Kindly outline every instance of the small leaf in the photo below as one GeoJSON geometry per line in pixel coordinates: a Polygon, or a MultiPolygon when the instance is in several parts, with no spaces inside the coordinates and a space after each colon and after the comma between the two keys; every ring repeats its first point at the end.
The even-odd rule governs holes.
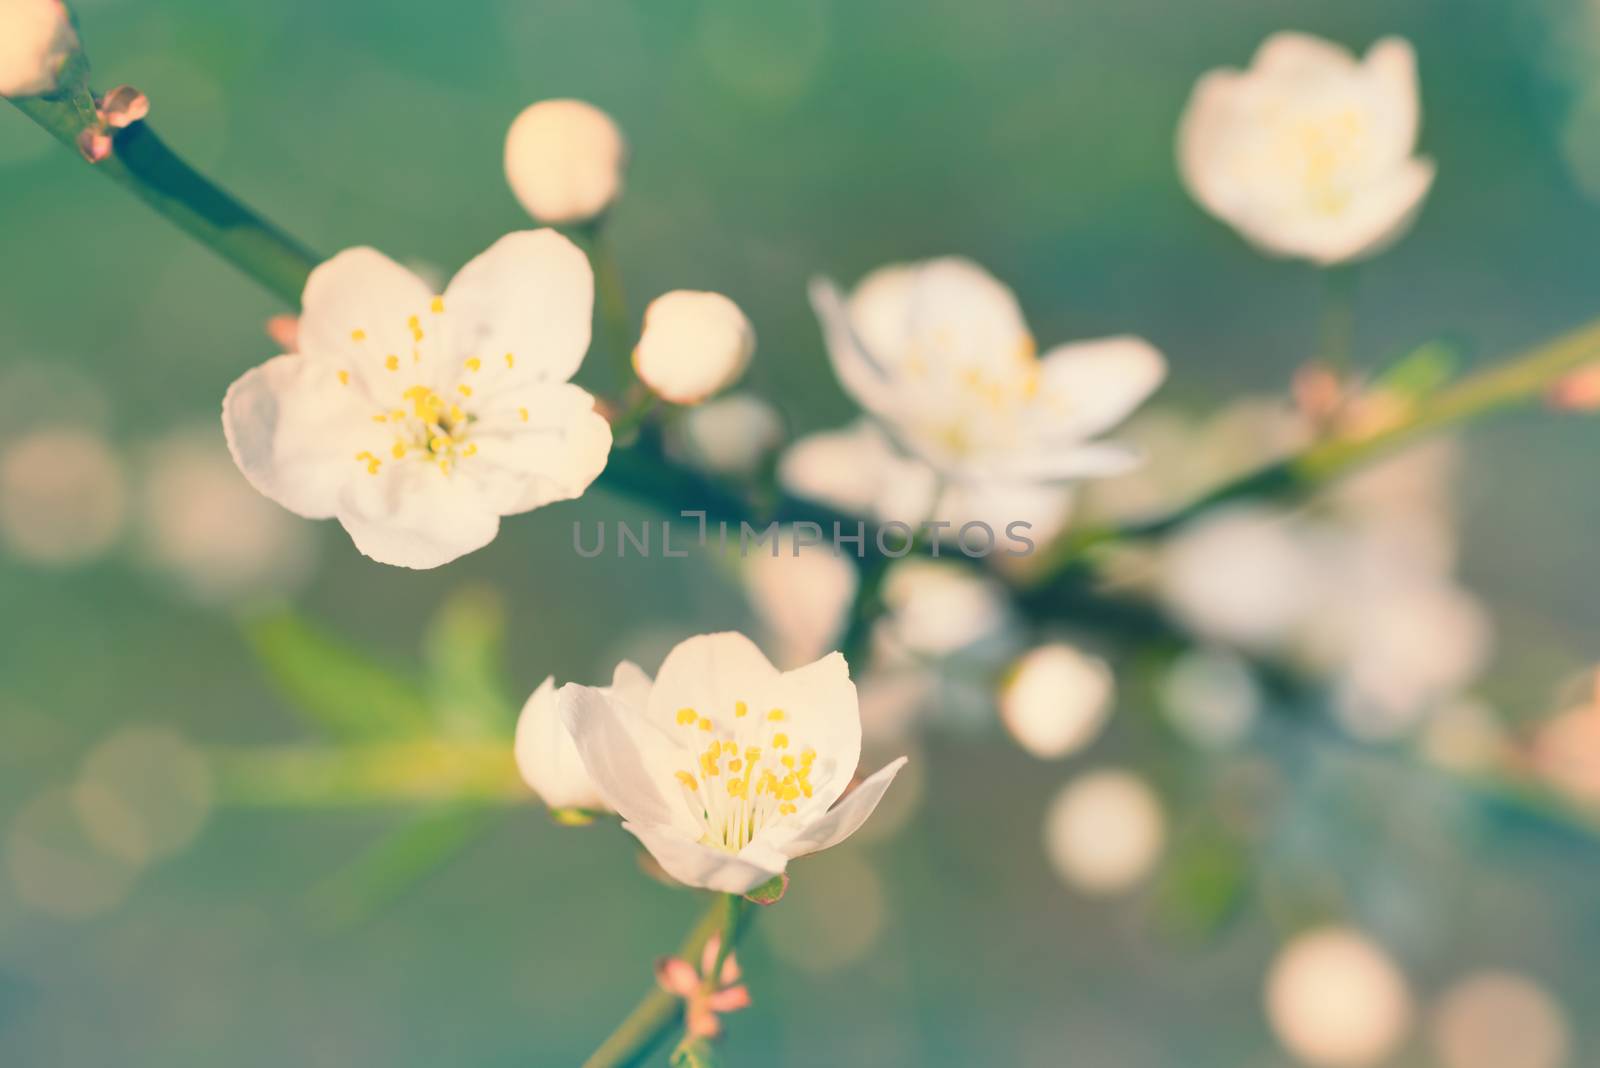
{"type": "Polygon", "coordinates": [[[759,905],[771,905],[779,901],[784,895],[789,884],[789,877],[787,873],[783,873],[747,892],[744,896],[746,900],[759,905]]]}
{"type": "Polygon", "coordinates": [[[419,734],[427,730],[430,718],[426,699],[413,679],[286,608],[255,615],[242,621],[244,635],[277,686],[309,724],[340,740],[374,740],[419,734]]]}
{"type": "Polygon", "coordinates": [[[1408,399],[1421,399],[1435,392],[1454,378],[1459,368],[1460,356],[1455,348],[1443,342],[1434,341],[1423,345],[1401,357],[1377,376],[1373,383],[1374,389],[1408,399]]]}
{"type": "Polygon", "coordinates": [[[559,825],[576,827],[590,825],[597,817],[598,813],[587,809],[572,807],[550,809],[549,813],[552,820],[559,825]]]}
{"type": "Polygon", "coordinates": [[[506,620],[504,604],[497,594],[485,588],[468,588],[448,599],[431,622],[423,645],[428,690],[440,726],[446,734],[459,737],[508,737],[514,723],[515,709],[508,697],[503,672],[506,620]]]}
{"type": "Polygon", "coordinates": [[[715,1068],[720,1062],[709,1040],[698,1037],[686,1037],[673,1051],[669,1059],[669,1068],[715,1068]]]}

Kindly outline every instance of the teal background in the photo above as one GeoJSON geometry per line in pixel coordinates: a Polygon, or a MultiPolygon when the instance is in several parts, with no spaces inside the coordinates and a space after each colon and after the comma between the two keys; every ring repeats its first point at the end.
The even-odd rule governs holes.
{"type": "MultiPolygon", "coordinates": [[[[1600,38],[1576,2],[1036,2],[494,3],[98,1],[75,5],[100,86],[131,82],[150,94],[154,127],[218,181],[322,253],[361,243],[450,272],[505,231],[528,225],[500,174],[505,126],[531,100],[576,95],[612,113],[634,150],[627,191],[610,224],[633,307],[673,287],[727,291],[755,321],[762,346],[747,382],[803,430],[836,425],[852,412],[828,371],[803,286],[819,270],[850,280],[882,262],[953,252],[972,256],[1014,286],[1042,342],[1135,331],[1170,357],[1169,400],[1204,410],[1242,392],[1280,389],[1314,346],[1320,282],[1311,268],[1263,259],[1187,200],[1172,165],[1172,132],[1193,80],[1210,67],[1242,64],[1266,33],[1300,27],[1358,47],[1395,32],[1417,45],[1435,189],[1412,235],[1359,273],[1357,353],[1371,364],[1439,335],[1490,361],[1600,314],[1600,108],[1586,104],[1600,38]]],[[[730,1063],[1239,1067],[1282,1065],[1259,1009],[1260,972],[1294,911],[1283,883],[1314,883],[1387,942],[1425,992],[1479,964],[1525,969],[1562,996],[1582,1064],[1598,1049],[1594,840],[1475,800],[1437,777],[1284,727],[1262,738],[1246,800],[1274,825],[1244,898],[1202,936],[1172,931],[1149,894],[1110,904],[1084,902],[1054,879],[1038,846],[1043,807],[1070,770],[1107,760],[1168,768],[1178,806],[1242,771],[1152,738],[1147,696],[1134,681],[1109,739],[1067,767],[1038,763],[993,731],[919,743],[923,801],[904,828],[802,863],[790,899],[762,916],[744,957],[757,1003],[731,1022],[730,1063]],[[861,866],[881,880],[883,921],[867,957],[830,971],[793,967],[774,949],[859,911],[861,866]]],[[[638,876],[629,839],[608,829],[565,830],[530,805],[509,812],[447,864],[357,925],[320,924],[308,892],[402,815],[382,808],[305,811],[219,809],[190,851],[144,874],[120,906],[81,922],[39,914],[0,879],[0,1062],[32,1065],[575,1064],[647,985],[649,961],[674,945],[697,903],[638,876]]],[[[260,329],[273,301],[8,110],[0,110],[0,209],[4,220],[0,363],[38,361],[82,371],[111,398],[107,433],[122,443],[213,415],[229,382],[274,352],[260,329]]],[[[232,627],[117,556],[71,572],[0,561],[0,820],[71,774],[97,739],[126,722],[170,723],[200,742],[291,740],[305,735],[232,627]]],[[[510,605],[511,674],[519,699],[544,677],[597,679],[625,649],[752,623],[738,588],[709,561],[580,561],[568,549],[572,519],[644,517],[636,506],[599,495],[512,521],[489,549],[421,575],[370,564],[328,525],[305,612],[404,663],[441,599],[470,582],[492,584],[510,605]]],[[[1495,609],[1502,651],[1486,687],[1513,722],[1537,719],[1600,643],[1594,423],[1525,412],[1474,430],[1466,448],[1464,577],[1495,609]]],[[[579,379],[603,390],[610,372],[595,359],[579,379]]],[[[1394,1063],[1431,1064],[1416,1041],[1394,1063]]]]}

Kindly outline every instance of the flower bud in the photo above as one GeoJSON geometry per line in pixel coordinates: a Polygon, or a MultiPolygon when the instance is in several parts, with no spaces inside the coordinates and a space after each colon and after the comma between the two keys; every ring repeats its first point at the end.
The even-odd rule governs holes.
{"type": "Polygon", "coordinates": [[[0,96],[19,97],[49,93],[56,89],[62,67],[79,45],[65,5],[59,0],[0,0],[0,96]]]}
{"type": "Polygon", "coordinates": [[[634,369],[642,381],[661,398],[675,404],[696,404],[736,382],[746,370],[756,344],[753,326],[735,303],[723,295],[711,292],[673,291],[655,299],[646,310],[642,335],[633,355],[634,369]]]}
{"type": "Polygon", "coordinates": [[[618,127],[606,113],[583,101],[562,99],[537,102],[526,109],[510,124],[505,147],[505,170],[511,189],[524,208],[539,221],[556,224],[585,222],[604,212],[620,195],[628,148],[618,127]]]}

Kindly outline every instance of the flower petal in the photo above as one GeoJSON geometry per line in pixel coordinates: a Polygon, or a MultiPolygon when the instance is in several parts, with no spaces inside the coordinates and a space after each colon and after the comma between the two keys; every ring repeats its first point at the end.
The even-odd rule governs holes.
{"type": "Polygon", "coordinates": [[[223,423],[228,447],[239,469],[256,490],[291,511],[308,518],[328,518],[337,512],[340,492],[346,483],[365,472],[352,458],[369,445],[368,416],[357,391],[342,386],[333,369],[326,364],[296,355],[283,355],[256,367],[233,383],[223,401],[223,423]]]}
{"type": "Polygon", "coordinates": [[[439,567],[490,543],[499,531],[499,518],[467,479],[445,474],[432,464],[405,462],[386,467],[374,475],[359,474],[340,494],[337,517],[361,552],[378,562],[416,569],[439,567]]]}
{"type": "Polygon", "coordinates": [[[633,834],[671,877],[687,885],[733,894],[742,894],[782,873],[786,860],[781,854],[753,852],[748,849],[736,854],[701,844],[667,828],[630,822],[623,822],[623,828],[633,834]]]}
{"type": "Polygon", "coordinates": [[[606,467],[613,439],[610,425],[594,408],[594,398],[581,388],[562,382],[541,383],[491,397],[473,431],[472,442],[478,448],[456,468],[460,476],[476,483],[494,510],[502,515],[518,514],[550,503],[580,497],[606,467]]]}
{"type": "Polygon", "coordinates": [[[781,845],[782,852],[792,858],[816,852],[840,843],[856,831],[874,811],[896,774],[906,763],[908,758],[900,757],[865,780],[829,811],[781,845]]]}
{"type": "Polygon", "coordinates": [[[548,807],[555,809],[571,808],[599,810],[609,808],[589,777],[577,748],[560,714],[554,676],[547,678],[528,699],[519,717],[515,732],[514,751],[516,762],[523,779],[548,807]]]}
{"type": "Polygon", "coordinates": [[[571,684],[560,689],[558,699],[562,719],[575,743],[592,782],[607,804],[625,818],[641,825],[661,826],[697,838],[705,828],[678,796],[663,793],[664,788],[675,789],[675,772],[681,767],[693,767],[692,759],[669,736],[657,729],[634,707],[601,689],[571,684]]]}
{"type": "Polygon", "coordinates": [[[449,354],[459,365],[471,359],[481,359],[484,374],[499,376],[507,382],[566,381],[577,370],[589,346],[593,297],[593,275],[588,259],[576,245],[552,229],[510,233],[468,263],[454,276],[443,297],[448,316],[449,354]]]}
{"type": "Polygon", "coordinates": [[[845,658],[836,651],[807,666],[781,674],[762,690],[757,707],[781,709],[784,716],[783,724],[795,750],[808,745],[817,751],[813,773],[813,796],[801,801],[798,816],[803,822],[809,812],[822,813],[844,792],[855,772],[860,757],[861,731],[858,698],[845,658]]]}
{"type": "Polygon", "coordinates": [[[711,992],[705,1000],[708,1008],[718,1013],[737,1011],[748,1007],[752,1002],[747,986],[739,985],[711,992]]]}
{"type": "Polygon", "coordinates": [[[1097,435],[1121,422],[1161,384],[1166,374],[1166,362],[1160,352],[1142,338],[1119,336],[1059,346],[1043,356],[1040,362],[1040,396],[1035,407],[1042,419],[1030,429],[1049,440],[1084,439],[1097,435]]]}
{"type": "Polygon", "coordinates": [[[869,313],[861,325],[870,329],[872,337],[884,346],[885,357],[875,357],[852,321],[852,308],[832,279],[820,277],[811,279],[808,290],[812,305],[820,321],[829,358],[842,386],[862,407],[870,411],[880,411],[888,407],[892,398],[895,358],[902,347],[897,335],[903,333],[909,321],[907,284],[913,275],[909,267],[891,267],[874,273],[857,288],[858,299],[877,291],[874,280],[893,278],[893,284],[884,283],[885,303],[891,304],[896,314],[884,315],[883,304],[871,300],[865,305],[869,313]],[[892,299],[887,295],[891,287],[894,291],[892,299]]]}
{"type": "Polygon", "coordinates": [[[679,709],[691,708],[717,726],[723,736],[732,736],[739,727],[734,710],[741,701],[755,707],[774,686],[780,674],[750,639],[734,631],[692,637],[680,643],[666,657],[651,688],[646,719],[664,730],[673,729],[679,709]]]}
{"type": "Polygon", "coordinates": [[[380,392],[395,385],[385,364],[390,354],[402,358],[405,364],[414,364],[413,351],[432,352],[433,344],[419,345],[412,325],[422,328],[431,313],[432,291],[420,277],[371,247],[355,247],[341,252],[311,271],[304,291],[298,333],[299,351],[315,359],[334,362],[380,392]]]}
{"type": "Polygon", "coordinates": [[[699,990],[700,978],[693,966],[681,958],[672,957],[658,959],[655,970],[658,985],[665,991],[678,997],[687,999],[695,995],[699,990]]]}
{"type": "Polygon", "coordinates": [[[1419,83],[1415,52],[1408,40],[1391,35],[1373,43],[1363,62],[1363,68],[1379,104],[1374,110],[1374,116],[1382,119],[1373,133],[1384,138],[1383,152],[1397,161],[1409,156],[1415,148],[1421,121],[1419,83]]]}
{"type": "Polygon", "coordinates": [[[1357,63],[1354,55],[1338,44],[1316,36],[1296,31],[1280,31],[1268,37],[1259,47],[1252,61],[1251,70],[1254,74],[1301,79],[1345,76],[1352,72],[1357,63]]]}

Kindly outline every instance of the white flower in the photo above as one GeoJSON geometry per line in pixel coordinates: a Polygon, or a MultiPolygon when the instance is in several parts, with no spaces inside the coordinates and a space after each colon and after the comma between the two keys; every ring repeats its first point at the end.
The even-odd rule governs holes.
{"type": "Polygon", "coordinates": [[[770,454],[781,443],[784,433],[783,419],[774,407],[758,397],[745,393],[734,393],[691,408],[667,427],[668,443],[675,457],[686,460],[716,474],[745,477],[755,474],[770,454]]]}
{"type": "Polygon", "coordinates": [[[605,112],[580,100],[559,99],[537,102],[520,113],[509,128],[505,148],[505,170],[511,189],[524,208],[539,221],[557,224],[586,222],[605,211],[620,196],[628,149],[619,128],[605,112]]]}
{"type": "Polygon", "coordinates": [[[416,568],[437,567],[492,541],[502,517],[580,495],[605,467],[612,435],[588,393],[565,381],[577,370],[589,343],[593,280],[587,260],[575,246],[552,230],[511,233],[461,269],[440,298],[413,274],[370,248],[346,250],[313,271],[306,285],[299,331],[299,354],[276,357],[234,382],[224,402],[223,421],[234,460],[257,490],[300,516],[339,519],[361,552],[381,562],[416,568]]]}
{"type": "MultiPolygon", "coordinates": [[[[546,679],[527,700],[517,723],[514,745],[516,763],[524,781],[552,810],[575,809],[596,812],[612,810],[593,784],[560,713],[558,693],[553,676],[546,679]]],[[[611,687],[601,692],[630,703],[644,704],[651,685],[651,678],[632,662],[622,661],[615,670],[611,687]]]]}
{"type": "Polygon", "coordinates": [[[1000,689],[998,704],[1003,725],[1022,748],[1040,759],[1059,759],[1091,743],[1103,728],[1115,694],[1115,683],[1110,668],[1103,660],[1086,654],[1068,644],[1056,642],[1035,647],[1017,661],[1000,689]]]}
{"type": "Polygon", "coordinates": [[[1400,1044],[1410,1026],[1414,1009],[1406,980],[1386,952],[1359,932],[1343,928],[1322,928],[1298,936],[1285,947],[1272,965],[1265,994],[1267,1016],[1279,1041],[1297,1060],[1319,1068],[1363,1068],[1386,1060],[1400,1044]]]}
{"type": "Polygon", "coordinates": [[[799,670],[779,673],[749,640],[735,632],[691,637],[669,653],[644,701],[573,684],[560,691],[561,712],[596,788],[669,875],[685,884],[730,893],[745,893],[783,874],[789,860],[842,842],[868,818],[906,758],[899,758],[845,793],[857,768],[862,737],[857,698],[843,657],[836,652],[799,670]]]}
{"type": "Polygon", "coordinates": [[[0,96],[19,97],[49,93],[56,89],[61,68],[79,45],[67,8],[60,0],[0,0],[0,96]]]}
{"type": "Polygon", "coordinates": [[[957,257],[882,268],[864,278],[847,300],[830,281],[814,280],[811,292],[835,371],[844,387],[875,420],[882,440],[862,450],[854,467],[848,461],[854,446],[843,440],[827,442],[831,463],[823,464],[818,453],[785,463],[783,474],[790,489],[859,511],[869,498],[881,516],[911,522],[932,514],[955,521],[982,520],[998,527],[1018,519],[1057,527],[1065,520],[1069,480],[1118,474],[1134,467],[1137,457],[1128,449],[1090,440],[1118,423],[1153,391],[1165,375],[1165,361],[1149,344],[1137,338],[1119,337],[1062,346],[1040,357],[1012,292],[974,263],[957,257]],[[884,494],[893,494],[902,515],[882,515],[884,494]]]}
{"type": "Polygon", "coordinates": [[[1360,62],[1341,46],[1300,33],[1278,33],[1264,41],[1247,72],[1225,69],[1209,72],[1197,84],[1181,122],[1178,137],[1179,166],[1186,184],[1198,202],[1267,253],[1331,265],[1374,254],[1398,238],[1412,221],[1432,183],[1436,168],[1431,160],[1414,156],[1420,117],[1415,56],[1409,43],[1396,37],[1380,40],[1360,62]]]}
{"type": "Polygon", "coordinates": [[[673,404],[694,405],[731,385],[745,373],[757,343],[752,324],[735,303],[720,293],[679,290],[657,297],[646,309],[641,337],[633,353],[633,365],[640,379],[657,395],[673,404]]]}

